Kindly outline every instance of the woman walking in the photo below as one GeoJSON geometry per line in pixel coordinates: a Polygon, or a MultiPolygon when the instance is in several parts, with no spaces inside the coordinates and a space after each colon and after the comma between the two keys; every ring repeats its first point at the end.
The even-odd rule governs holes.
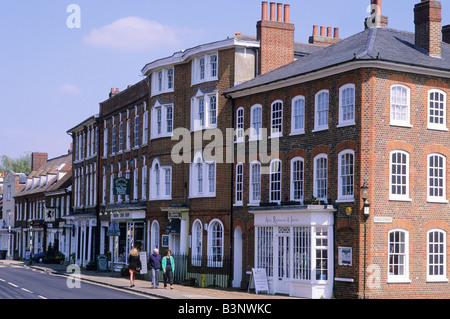
{"type": "Polygon", "coordinates": [[[135,277],[136,271],[141,269],[142,266],[141,263],[138,251],[136,248],[133,248],[130,253],[129,260],[129,264],[130,282],[130,286],[131,288],[135,286],[135,277]]]}
{"type": "Polygon", "coordinates": [[[164,282],[164,288],[167,289],[167,284],[168,280],[170,284],[170,289],[173,289],[173,274],[175,266],[174,259],[172,255],[171,257],[171,252],[172,251],[168,250],[167,255],[163,258],[162,263],[163,274],[164,282]]]}

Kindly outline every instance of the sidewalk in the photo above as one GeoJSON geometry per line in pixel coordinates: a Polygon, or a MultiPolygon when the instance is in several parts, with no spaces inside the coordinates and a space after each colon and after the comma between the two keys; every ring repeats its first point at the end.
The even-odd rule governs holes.
{"type": "MultiPolygon", "coordinates": [[[[116,273],[101,271],[87,271],[82,268],[80,276],[83,281],[96,283],[110,286],[121,289],[138,292],[159,298],[168,299],[267,299],[300,299],[282,295],[272,295],[248,293],[244,291],[240,291],[232,289],[221,289],[201,288],[179,285],[173,285],[174,289],[170,291],[170,288],[164,289],[161,281],[159,289],[151,289],[151,282],[143,280],[135,280],[135,287],[131,288],[129,278],[123,277],[116,273]]],[[[29,267],[34,269],[38,269],[42,271],[65,276],[73,274],[67,271],[67,266],[61,265],[34,263],[30,266],[28,262],[19,261],[1,260],[0,264],[8,264],[29,267]]]]}

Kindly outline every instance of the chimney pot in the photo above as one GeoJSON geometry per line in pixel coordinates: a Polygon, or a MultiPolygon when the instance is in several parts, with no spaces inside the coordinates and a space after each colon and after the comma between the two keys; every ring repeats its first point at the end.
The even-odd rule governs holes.
{"type": "Polygon", "coordinates": [[[284,22],[286,23],[290,23],[290,6],[291,5],[287,4],[285,5],[284,6],[284,22]]]}
{"type": "Polygon", "coordinates": [[[270,5],[270,19],[271,21],[275,21],[275,2],[271,2],[270,5]]]}
{"type": "Polygon", "coordinates": [[[318,30],[318,25],[313,25],[313,36],[318,36],[319,35],[318,30]]]}
{"type": "Polygon", "coordinates": [[[325,28],[326,27],[322,26],[320,28],[320,36],[325,37],[325,28]]]}
{"type": "Polygon", "coordinates": [[[334,28],[334,38],[339,39],[339,28],[334,28]]]}
{"type": "Polygon", "coordinates": [[[283,4],[281,3],[277,3],[277,20],[278,22],[282,22],[282,15],[283,13],[282,8],[283,4]]]}
{"type": "Polygon", "coordinates": [[[263,1],[262,4],[262,20],[267,20],[268,18],[268,5],[267,1],[263,1]]]}
{"type": "Polygon", "coordinates": [[[332,37],[332,29],[333,28],[329,27],[327,29],[327,37],[332,37]]]}

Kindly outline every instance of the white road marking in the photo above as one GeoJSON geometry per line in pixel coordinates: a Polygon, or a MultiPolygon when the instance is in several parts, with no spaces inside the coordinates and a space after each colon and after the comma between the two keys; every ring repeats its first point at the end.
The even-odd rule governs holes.
{"type": "Polygon", "coordinates": [[[38,297],[42,299],[49,299],[40,295],[38,297]]]}
{"type": "Polygon", "coordinates": [[[5,282],[6,282],[4,279],[0,278],[0,281],[5,282]]]}
{"type": "Polygon", "coordinates": [[[8,284],[16,288],[18,288],[18,286],[13,283],[9,282],[8,283],[8,284]]]}
{"type": "Polygon", "coordinates": [[[21,288],[21,290],[22,290],[29,293],[33,293],[33,292],[25,288],[21,288]]]}

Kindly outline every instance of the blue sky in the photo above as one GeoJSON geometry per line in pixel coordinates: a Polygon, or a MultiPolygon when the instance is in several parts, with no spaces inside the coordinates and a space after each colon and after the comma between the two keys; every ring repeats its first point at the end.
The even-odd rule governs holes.
{"type": "MultiPolygon", "coordinates": [[[[65,154],[69,148],[71,140],[66,131],[91,116],[98,113],[98,104],[106,99],[111,88],[124,89],[142,79],[140,71],[146,63],[170,55],[174,52],[201,44],[224,39],[236,32],[254,36],[256,32],[256,23],[261,17],[261,0],[173,0],[169,1],[141,0],[2,0],[0,14],[0,37],[1,41],[0,60],[0,155],[17,157],[29,152],[48,152],[50,158],[65,154]],[[81,28],[68,28],[66,21],[71,14],[66,8],[72,3],[80,7],[81,28]]],[[[296,25],[295,41],[307,42],[314,24],[340,28],[340,38],[345,38],[363,30],[363,23],[370,0],[298,0],[283,2],[291,4],[291,22],[296,25]]],[[[414,32],[413,6],[421,0],[383,0],[383,14],[389,16],[389,27],[414,32]]],[[[450,24],[450,5],[443,2],[443,25],[450,24]]]]}

